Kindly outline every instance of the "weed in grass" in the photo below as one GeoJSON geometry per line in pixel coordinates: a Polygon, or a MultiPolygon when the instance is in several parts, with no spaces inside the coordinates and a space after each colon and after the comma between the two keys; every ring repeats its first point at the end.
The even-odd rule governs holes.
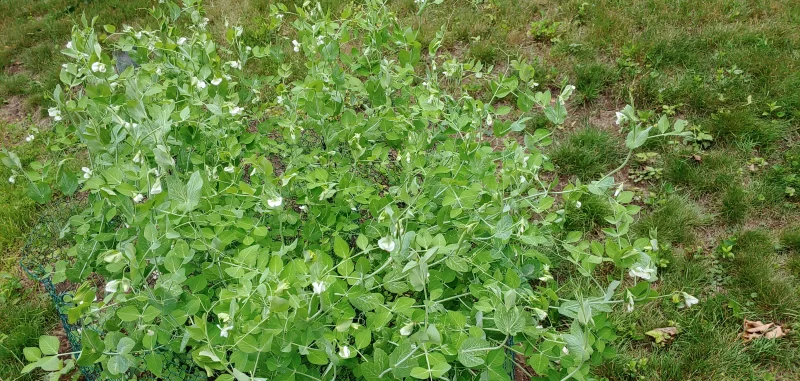
{"type": "Polygon", "coordinates": [[[675,194],[668,196],[661,205],[657,207],[650,213],[643,216],[634,226],[634,230],[641,236],[647,236],[650,231],[655,230],[660,240],[673,243],[689,244],[694,241],[694,234],[693,229],[708,222],[708,217],[703,214],[701,208],[686,198],[675,194]]]}
{"type": "Polygon", "coordinates": [[[566,137],[562,143],[557,144],[550,154],[553,161],[563,174],[576,176],[583,180],[589,180],[612,169],[622,161],[623,154],[620,149],[620,144],[613,136],[606,132],[593,127],[587,127],[566,137]]]}

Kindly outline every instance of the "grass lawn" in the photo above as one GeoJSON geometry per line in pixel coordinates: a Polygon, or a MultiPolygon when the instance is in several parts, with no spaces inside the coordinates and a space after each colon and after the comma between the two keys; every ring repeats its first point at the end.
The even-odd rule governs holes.
{"type": "MultiPolygon", "coordinates": [[[[418,29],[424,45],[444,26],[446,54],[475,59],[505,71],[512,60],[525,59],[534,64],[539,87],[556,89],[566,82],[577,86],[568,118],[548,153],[566,180],[590,181],[624,162],[624,137],[614,123],[614,113],[630,102],[638,109],[681,116],[703,140],[690,144],[651,144],[615,175],[644,207],[634,230],[640,237],[655,234],[664,247],[659,290],[682,290],[700,298],[699,306],[680,310],[669,298],[639,306],[631,313],[614,313],[611,320],[617,328],[617,358],[597,368],[596,377],[616,380],[800,380],[800,300],[800,60],[800,2],[792,0],[733,1],[729,0],[577,0],[555,1],[511,0],[466,0],[429,4],[421,15],[414,0],[389,1],[403,24],[418,29]],[[738,337],[744,319],[774,322],[793,329],[786,337],[745,343],[738,337]],[[675,339],[663,345],[656,344],[644,332],[669,325],[679,328],[675,339]]],[[[81,15],[99,16],[98,25],[147,24],[147,10],[155,1],[0,0],[0,143],[28,161],[47,155],[41,142],[24,143],[25,136],[36,130],[37,139],[47,139],[46,96],[58,82],[61,59],[58,53],[81,15]]],[[[22,292],[17,262],[24,235],[36,221],[40,208],[25,196],[25,184],[8,184],[9,170],[0,170],[0,299],[0,380],[17,379],[22,348],[53,328],[56,322],[46,302],[22,292]]],[[[245,25],[245,41],[253,46],[275,40],[262,25],[269,9],[267,0],[207,0],[206,6],[212,29],[221,32],[225,20],[245,25]]],[[[588,202],[579,220],[568,222],[579,229],[598,229],[604,223],[588,202]]],[[[322,5],[335,13],[345,2],[325,0],[322,5]]],[[[252,70],[265,75],[275,68],[266,65],[252,70]]]]}

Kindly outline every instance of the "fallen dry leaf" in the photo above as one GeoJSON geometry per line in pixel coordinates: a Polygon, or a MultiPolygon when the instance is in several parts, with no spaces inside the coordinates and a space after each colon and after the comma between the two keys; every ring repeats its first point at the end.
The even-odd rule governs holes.
{"type": "Polygon", "coordinates": [[[747,342],[759,338],[764,338],[773,339],[785,336],[789,329],[784,329],[779,325],[772,323],[765,324],[760,321],[750,321],[745,318],[743,326],[744,331],[741,336],[745,342],[747,342]]]}
{"type": "Polygon", "coordinates": [[[672,340],[676,336],[678,332],[677,327],[665,327],[661,328],[657,328],[647,332],[645,334],[653,338],[654,338],[656,344],[663,345],[672,340]]]}
{"type": "Polygon", "coordinates": [[[702,161],[702,156],[695,154],[693,155],[692,156],[692,157],[695,161],[700,162],[702,161]]]}

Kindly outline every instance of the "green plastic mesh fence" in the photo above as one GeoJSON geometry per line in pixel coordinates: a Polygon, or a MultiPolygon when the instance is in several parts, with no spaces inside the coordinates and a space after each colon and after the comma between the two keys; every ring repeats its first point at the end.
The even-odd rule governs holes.
{"type": "MultiPolygon", "coordinates": [[[[53,202],[41,216],[38,222],[27,237],[22,252],[20,264],[29,277],[41,283],[51,298],[73,352],[81,351],[80,332],[84,329],[92,329],[103,335],[102,327],[69,323],[67,312],[72,305],[72,297],[75,288],[68,284],[54,284],[51,273],[56,262],[65,258],[65,254],[71,243],[69,232],[69,218],[77,214],[87,206],[89,199],[68,199],[53,202]]],[[[157,378],[148,372],[133,368],[117,380],[207,380],[205,373],[195,366],[188,355],[176,355],[163,353],[169,361],[165,363],[161,377],[157,378]]],[[[89,381],[114,379],[102,374],[100,367],[82,366],[80,370],[84,377],[89,381]]]]}

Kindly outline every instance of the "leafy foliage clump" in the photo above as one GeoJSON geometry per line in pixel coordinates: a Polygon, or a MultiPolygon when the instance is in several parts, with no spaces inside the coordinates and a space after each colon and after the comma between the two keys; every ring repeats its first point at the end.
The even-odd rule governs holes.
{"type": "MultiPolygon", "coordinates": [[[[534,90],[533,67],[517,60],[502,74],[439,53],[443,32],[424,51],[413,29],[403,28],[379,1],[345,9],[337,19],[315,7],[271,7],[270,28],[281,31],[267,47],[244,46],[241,28],[229,28],[225,45],[212,40],[199,4],[187,0],[182,8],[169,2],[151,12],[160,25],[156,30],[122,30],[106,25],[107,38],[97,35],[92,21],[75,30],[64,52],[72,60],[63,67],[50,114],[57,122],[50,149],[89,161],[79,172],[61,163],[34,163],[25,168],[12,152],[4,151],[2,161],[28,182],[29,195],[41,204],[60,194],[90,193],[89,206],[64,228],[75,240],[66,257],[52,267],[53,281],[78,283],[66,312],[70,323],[103,328],[82,330],[78,366],[97,366],[105,379],[128,373],[161,376],[166,358],[187,352],[196,366],[217,380],[310,379],[508,379],[512,354],[521,354],[537,375],[554,379],[586,379],[591,365],[613,355],[613,331],[604,320],[615,304],[635,304],[655,296],[649,285],[658,275],[649,253],[658,249],[656,240],[630,238],[628,229],[640,207],[629,205],[633,196],[608,175],[586,184],[569,184],[556,192],[552,164],[541,149],[551,141],[547,129],[528,130],[526,123],[541,113],[552,125],[563,124],[573,86],[565,86],[558,95],[534,90]],[[564,296],[549,271],[552,259],[542,253],[562,253],[580,276],[593,277],[595,268],[604,263],[636,281],[615,301],[621,279],[598,278],[596,295],[564,296]],[[601,241],[590,241],[564,224],[583,196],[591,199],[592,210],[604,214],[601,241]],[[298,80],[288,64],[266,77],[245,76],[242,68],[268,60],[282,62],[288,53],[303,63],[305,74],[298,80]],[[460,89],[471,83],[484,83],[492,95],[481,101],[460,89]],[[189,34],[181,37],[171,25],[190,19],[189,34]],[[106,284],[101,290],[87,279],[100,276],[106,284]],[[123,53],[109,54],[109,45],[133,58],[126,66],[123,53]]],[[[683,134],[684,121],[671,125],[665,116],[651,126],[630,105],[617,116],[630,151],[642,146],[648,138],[683,134]]],[[[30,368],[64,369],[49,337],[27,352],[30,368]]]]}

